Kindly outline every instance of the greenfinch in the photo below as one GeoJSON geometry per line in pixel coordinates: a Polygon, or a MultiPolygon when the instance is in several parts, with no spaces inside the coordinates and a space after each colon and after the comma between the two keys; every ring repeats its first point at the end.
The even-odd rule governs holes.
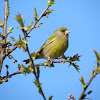
{"type": "MultiPolygon", "coordinates": [[[[45,58],[46,59],[50,58],[48,59],[54,59],[60,57],[60,56],[65,54],[63,53],[67,50],[68,46],[68,33],[69,35],[70,31],[68,31],[68,29],[64,27],[60,27],[62,28],[58,28],[50,38],[49,37],[40,49],[39,49],[35,58],[36,59],[45,58]]],[[[29,59],[25,60],[24,60],[27,64],[29,61],[29,59]]]]}

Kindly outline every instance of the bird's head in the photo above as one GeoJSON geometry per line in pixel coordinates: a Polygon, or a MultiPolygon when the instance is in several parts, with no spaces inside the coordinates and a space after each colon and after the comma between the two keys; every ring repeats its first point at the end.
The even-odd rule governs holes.
{"type": "Polygon", "coordinates": [[[68,38],[68,33],[69,35],[70,31],[68,31],[68,29],[64,27],[60,27],[62,28],[58,28],[54,33],[55,35],[62,36],[67,36],[68,38]]]}

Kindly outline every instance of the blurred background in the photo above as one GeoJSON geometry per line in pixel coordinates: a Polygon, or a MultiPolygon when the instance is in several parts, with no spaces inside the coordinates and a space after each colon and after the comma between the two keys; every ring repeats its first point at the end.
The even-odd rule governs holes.
{"type": "MultiPolygon", "coordinates": [[[[56,29],[62,27],[66,27],[68,28],[70,32],[69,39],[69,47],[67,51],[65,53],[66,56],[73,56],[78,53],[80,55],[82,55],[79,62],[76,63],[80,66],[80,73],[77,72],[73,66],[68,67],[69,63],[61,64],[55,64],[55,67],[51,68],[42,66],[40,68],[41,72],[40,73],[40,82],[42,83],[42,87],[45,95],[48,100],[49,96],[53,95],[53,99],[51,100],[67,100],[68,94],[71,94],[78,100],[79,97],[83,90],[80,80],[79,80],[81,76],[83,76],[86,83],[87,83],[90,78],[91,73],[92,75],[92,70],[96,65],[95,61],[97,60],[93,51],[94,49],[98,52],[100,52],[100,1],[98,0],[77,0],[73,1],[69,0],[57,0],[55,1],[55,5],[52,5],[51,9],[55,10],[48,16],[48,18],[44,17],[38,22],[44,24],[40,27],[33,30],[32,30],[30,34],[31,38],[28,38],[30,52],[34,51],[38,51],[38,50],[49,37],[53,34],[56,29]]],[[[42,96],[39,94],[37,88],[33,82],[35,78],[33,74],[28,74],[25,76],[24,74],[20,74],[15,76],[8,80],[8,83],[4,83],[0,85],[0,96],[1,100],[8,100],[6,99],[13,100],[43,100],[42,96]]],[[[7,39],[9,40],[10,36],[14,36],[18,42],[19,36],[20,33],[23,38],[23,34],[22,32],[18,27],[20,26],[14,18],[16,14],[20,13],[25,21],[25,26],[29,25],[32,21],[35,22],[33,18],[34,18],[34,8],[36,8],[38,16],[39,17],[47,6],[48,5],[47,0],[9,0],[10,14],[8,20],[8,27],[10,26],[14,26],[14,28],[11,34],[10,33],[7,39]]],[[[4,62],[4,65],[2,71],[2,76],[6,75],[6,71],[5,64],[9,64],[9,74],[13,73],[17,71],[18,71],[18,63],[26,65],[22,61],[27,58],[28,58],[28,54],[24,52],[24,54],[22,49],[16,49],[11,55],[15,57],[18,61],[17,63],[13,64],[13,60],[7,58],[4,62]]],[[[99,100],[100,96],[99,97],[100,89],[100,75],[97,75],[93,81],[92,82],[87,91],[91,90],[93,91],[89,96],[88,94],[87,98],[92,98],[92,100],[99,100]]],[[[4,0],[0,0],[0,19],[4,19],[4,10],[3,10],[5,6],[4,0]]],[[[45,59],[40,59],[35,61],[36,64],[46,61],[45,59]]],[[[2,30],[0,27],[0,31],[2,34],[2,30]]]]}

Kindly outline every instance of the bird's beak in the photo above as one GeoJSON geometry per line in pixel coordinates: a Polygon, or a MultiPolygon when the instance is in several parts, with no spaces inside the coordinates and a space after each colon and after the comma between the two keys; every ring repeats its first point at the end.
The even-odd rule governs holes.
{"type": "Polygon", "coordinates": [[[66,35],[71,32],[67,30],[65,32],[66,35]]]}

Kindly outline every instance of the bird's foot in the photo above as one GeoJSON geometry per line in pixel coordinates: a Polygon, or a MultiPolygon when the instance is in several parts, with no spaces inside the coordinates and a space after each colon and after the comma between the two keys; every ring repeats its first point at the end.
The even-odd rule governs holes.
{"type": "Polygon", "coordinates": [[[48,63],[53,64],[53,58],[52,60],[49,56],[47,60],[48,60],[48,63]]]}
{"type": "Polygon", "coordinates": [[[53,64],[53,59],[50,59],[47,61],[51,64],[53,64]]]}
{"type": "Polygon", "coordinates": [[[64,63],[66,59],[62,58],[61,57],[59,61],[64,63]]]}

